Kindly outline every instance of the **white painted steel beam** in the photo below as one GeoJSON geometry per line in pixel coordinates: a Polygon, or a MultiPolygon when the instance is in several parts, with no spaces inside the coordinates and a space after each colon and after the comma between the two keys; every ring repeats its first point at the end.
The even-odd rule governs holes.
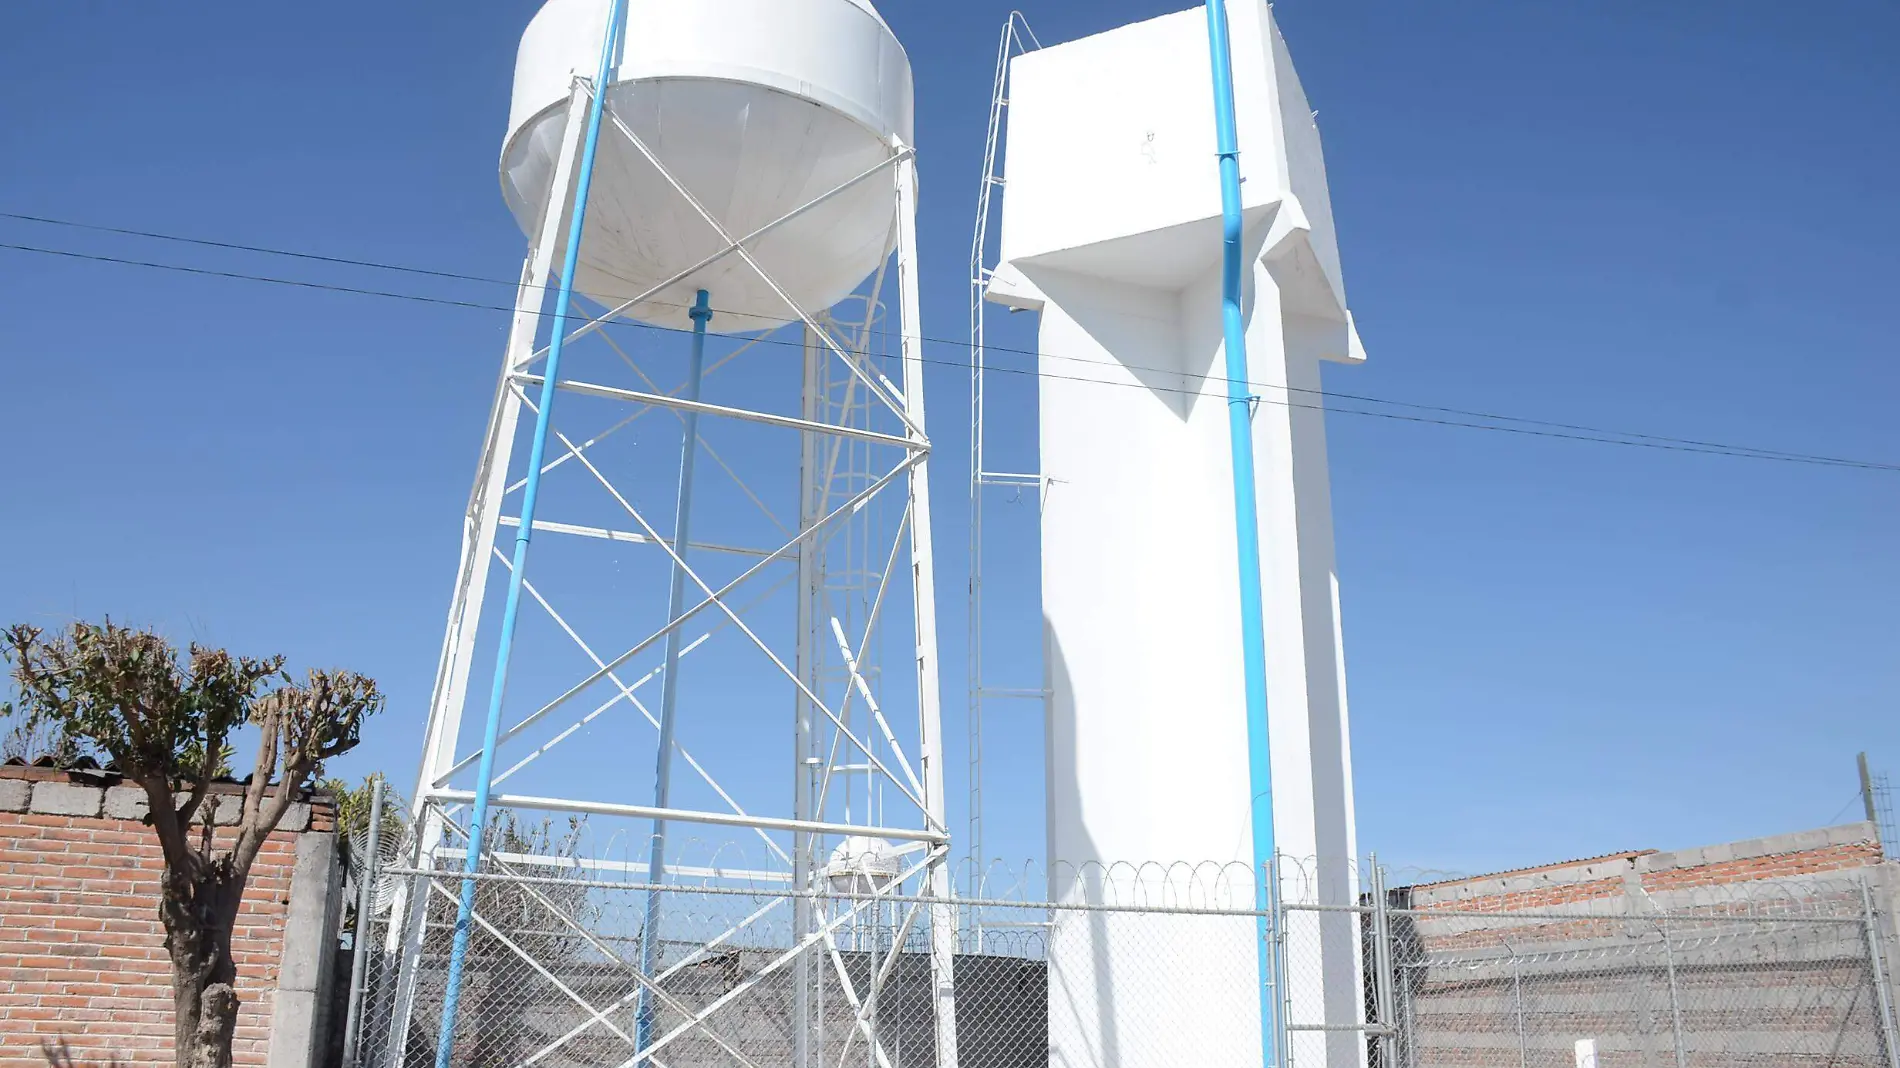
{"type": "MultiPolygon", "coordinates": [[[[523,587],[565,634],[599,670],[607,665],[533,584],[524,579],[523,587]]],[[[675,749],[679,756],[735,815],[744,816],[746,811],[691,752],[683,745],[676,742],[675,749]]],[[[661,720],[633,693],[637,688],[661,674],[663,669],[656,669],[630,685],[623,681],[616,672],[609,670],[607,676],[622,697],[629,702],[657,732],[661,720]]],[[[569,737],[589,720],[589,716],[557,735],[492,779],[491,786],[504,781],[569,737]]],[[[782,848],[761,829],[758,835],[768,849],[789,861],[782,848]]],[[[708,631],[679,651],[681,657],[689,654],[711,635],[708,631]]],[[[495,553],[505,567],[512,567],[512,562],[497,547],[495,553]]]]}
{"type": "Polygon", "coordinates": [[[906,422],[909,428],[921,436],[921,427],[912,422],[903,408],[901,398],[886,390],[887,380],[880,384],[882,376],[871,373],[860,356],[843,348],[798,301],[794,300],[760,263],[742,240],[736,240],[654,153],[612,110],[608,109],[609,120],[671,187],[729,247],[732,251],[746,262],[795,316],[797,320],[816,333],[836,357],[846,364],[857,378],[885,404],[888,410],[906,422]]]}
{"type": "MultiPolygon", "coordinates": [[[[815,538],[803,538],[798,542],[796,608],[796,665],[800,676],[809,686],[817,683],[819,645],[816,620],[820,607],[818,544],[815,538]]],[[[794,699],[793,793],[794,818],[809,822],[815,814],[816,725],[811,701],[800,691],[794,699]]],[[[803,958],[793,964],[793,1068],[810,1068],[814,1016],[812,1002],[812,961],[803,958]]],[[[819,438],[814,432],[800,434],[799,527],[801,534],[810,529],[823,510],[817,478],[819,438]]],[[[802,332],[801,412],[806,421],[818,421],[822,356],[813,328],[807,324],[802,332]]],[[[793,836],[793,887],[802,893],[813,889],[815,837],[801,830],[793,836]]],[[[814,910],[810,898],[800,897],[792,901],[794,945],[802,941],[814,927],[814,910]]]]}
{"type": "MultiPolygon", "coordinates": [[[[948,841],[948,834],[927,829],[780,818],[594,801],[496,793],[490,802],[497,808],[520,809],[628,817],[713,825],[814,833],[845,837],[862,836],[939,843],[948,841]]],[[[440,788],[426,791],[427,800],[464,805],[472,801],[473,791],[440,788]]]]}
{"type": "MultiPolygon", "coordinates": [[[[645,875],[650,867],[646,861],[619,861],[581,856],[556,856],[498,851],[491,854],[495,859],[509,864],[568,869],[616,872],[645,875]]],[[[790,876],[781,870],[733,869],[668,863],[664,866],[666,875],[734,881],[745,883],[763,882],[789,883],[790,876]]],[[[452,860],[465,858],[466,850],[462,848],[446,847],[436,851],[439,858],[452,860]]]]}
{"type": "MultiPolygon", "coordinates": [[[[652,406],[642,406],[580,443],[582,451],[590,449],[656,409],[652,406]]],[[[748,340],[729,351],[707,366],[703,374],[708,377],[766,339],[764,335],[748,340]]],[[[575,457],[564,452],[560,457],[545,462],[541,469],[543,475],[575,457]]],[[[525,475],[508,485],[506,491],[511,494],[524,488],[527,480],[525,475]]],[[[624,353],[608,334],[600,333],[601,339],[625,358],[624,353]]],[[[684,391],[684,385],[665,391],[669,395],[675,395],[684,391]]]]}
{"type": "MultiPolygon", "coordinates": [[[[914,160],[907,158],[899,166],[897,190],[898,272],[904,398],[922,459],[910,470],[909,520],[916,684],[919,713],[919,763],[924,784],[924,812],[934,827],[947,827],[937,634],[932,515],[928,490],[927,441],[923,440],[925,388],[916,239],[917,177],[914,160]]],[[[957,1068],[954,963],[957,935],[956,909],[948,903],[953,893],[947,856],[940,855],[926,872],[926,894],[945,903],[932,906],[930,956],[936,1068],[957,1068]]]]}
{"type": "MultiPolygon", "coordinates": [[[[928,442],[862,429],[691,400],[683,398],[571,380],[557,382],[557,389],[592,396],[640,403],[776,426],[855,438],[920,451],[928,450],[928,442]]],[[[512,379],[523,385],[539,385],[543,380],[541,376],[518,372],[512,379]]]]}
{"type": "MultiPolygon", "coordinates": [[[[537,519],[534,524],[534,531],[554,533],[633,544],[660,544],[643,534],[602,527],[578,525],[537,519]]],[[[688,545],[691,549],[752,557],[771,557],[770,550],[695,541],[688,541],[688,545]]],[[[499,521],[502,526],[519,527],[519,516],[502,516],[499,521]]]]}
{"type": "MultiPolygon", "coordinates": [[[[760,227],[633,298],[615,304],[609,311],[568,334],[564,342],[570,343],[596,331],[672,285],[679,283],[736,251],[740,246],[748,244],[863,182],[880,174],[910,156],[906,154],[881,161],[809,202],[760,227]]],[[[545,348],[536,350],[525,360],[514,365],[517,369],[528,366],[547,354],[545,348]]]]}
{"type": "MultiPolygon", "coordinates": [[[[432,810],[425,810],[421,797],[427,785],[448,772],[457,746],[465,697],[489,575],[489,554],[495,540],[522,404],[508,377],[532,349],[562,232],[567,229],[587,98],[576,86],[570,88],[565,130],[551,175],[550,196],[541,208],[538,226],[525,261],[474,485],[464,519],[460,560],[430,704],[417,787],[412,797],[411,826],[417,828],[418,867],[440,843],[442,827],[432,810]]],[[[400,951],[401,967],[391,1008],[391,1065],[404,1063],[422,943],[425,887],[412,880],[398,888],[385,949],[400,951]]]]}
{"type": "MultiPolygon", "coordinates": [[[[908,799],[922,808],[924,800],[910,792],[882,762],[869,744],[852,732],[842,718],[825,703],[796,671],[789,667],[716,591],[686,561],[619,492],[590,461],[577,455],[579,461],[646,532],[650,540],[664,550],[685,579],[700,589],[711,604],[724,614],[741,633],[834,724],[841,736],[847,739],[908,799]]],[[[554,435],[573,452],[573,444],[557,430],[554,435]]],[[[941,818],[932,823],[941,828],[941,818]]]]}
{"type": "MultiPolygon", "coordinates": [[[[907,471],[923,455],[919,452],[895,467],[878,481],[836,507],[812,527],[804,531],[724,585],[718,591],[682,613],[680,617],[650,634],[559,695],[502,732],[498,741],[505,743],[605,677],[611,671],[658,642],[673,628],[681,626],[743,585],[771,562],[789,554],[799,545],[808,542],[840,516],[853,511],[907,471]]],[[[475,764],[482,753],[478,748],[441,772],[433,785],[444,785],[456,773],[475,764]]]]}

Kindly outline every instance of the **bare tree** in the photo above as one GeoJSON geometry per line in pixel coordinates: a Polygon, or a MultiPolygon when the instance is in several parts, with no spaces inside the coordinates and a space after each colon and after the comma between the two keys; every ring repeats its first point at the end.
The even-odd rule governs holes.
{"type": "Polygon", "coordinates": [[[31,724],[54,727],[71,746],[103,754],[148,795],[150,823],[164,855],[160,910],[173,976],[177,1068],[229,1068],[238,1006],[231,935],[249,875],[260,850],[295,799],[320,774],[323,762],[357,746],[363,720],[381,709],[385,701],[373,680],[349,671],[313,671],[299,684],[283,671],[284,657],[251,658],[193,644],[183,656],[157,634],[107,622],[77,623],[50,637],[38,628],[20,624],[5,630],[0,646],[18,692],[19,713],[31,724]],[[232,735],[248,724],[259,734],[255,761],[235,825],[213,832],[208,799],[213,782],[226,772],[232,735]]]}

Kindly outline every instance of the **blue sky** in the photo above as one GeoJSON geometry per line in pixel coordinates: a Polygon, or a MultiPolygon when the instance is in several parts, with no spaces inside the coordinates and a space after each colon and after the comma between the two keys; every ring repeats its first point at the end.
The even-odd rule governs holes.
{"type": "MultiPolygon", "coordinates": [[[[1900,11],[1891,5],[1413,3],[1285,1],[1276,8],[1324,134],[1349,294],[1372,362],[1328,371],[1331,390],[1782,450],[1900,461],[1894,409],[1900,209],[1894,202],[1900,11]]],[[[1892,550],[1900,475],[1585,444],[1338,414],[1329,421],[1362,845],[1401,865],[1472,871],[1640,846],[1677,847],[1801,828],[1851,814],[1853,752],[1900,769],[1900,564],[1892,550]]],[[[0,417],[11,451],[0,536],[0,618],[44,622],[109,613],[203,640],[358,668],[384,680],[393,710],[342,769],[410,776],[505,315],[0,251],[0,417]]],[[[27,0],[0,11],[0,210],[511,278],[522,250],[494,179],[515,42],[533,4],[134,5],[27,0]]],[[[964,267],[1000,5],[889,0],[882,7],[915,64],[923,196],[924,333],[954,339],[964,330],[964,267]]],[[[964,372],[937,364],[930,380],[937,474],[945,707],[961,737],[964,372]]],[[[187,250],[0,219],[0,240],[492,302],[506,290],[187,250]]],[[[1065,40],[1181,6],[1108,0],[1026,8],[1044,41],[1065,40]]],[[[1001,749],[992,801],[1033,818],[1040,761],[1025,741],[1001,749]]],[[[1034,649],[990,656],[1034,675],[1034,649]]],[[[1031,408],[1020,394],[1005,403],[1026,436],[1031,408]]]]}

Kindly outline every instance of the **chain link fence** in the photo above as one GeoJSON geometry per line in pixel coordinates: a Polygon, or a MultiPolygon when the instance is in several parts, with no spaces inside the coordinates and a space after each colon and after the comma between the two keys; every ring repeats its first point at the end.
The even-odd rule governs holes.
{"type": "MultiPolygon", "coordinates": [[[[904,892],[928,857],[919,849],[886,884],[832,883],[802,894],[785,881],[647,885],[643,873],[491,856],[482,864],[451,1049],[452,1065],[569,1068],[779,1068],[1129,1068],[1261,1064],[1261,991],[1284,1036],[1275,1062],[1292,1068],[1840,1066],[1898,1067],[1872,868],[1799,884],[1714,888],[1659,903],[1618,895],[1529,911],[1408,905],[1405,892],[1385,890],[1382,874],[1283,862],[1277,877],[1257,886],[1245,867],[1107,867],[1013,880],[1014,895],[941,901],[904,892]],[[643,969],[646,930],[659,936],[643,969]]],[[[422,1068],[436,1064],[450,947],[463,875],[452,850],[423,865],[412,852],[357,874],[364,892],[344,1063],[352,1068],[422,1068]]]]}
{"type": "Polygon", "coordinates": [[[1734,887],[1671,911],[1648,910],[1622,896],[1548,911],[1477,912],[1442,908],[1386,910],[1389,989],[1372,1017],[1388,1025],[1373,1049],[1373,1065],[1437,1065],[1689,1068],[1748,1065],[1892,1066],[1893,1018],[1874,903],[1866,882],[1844,877],[1796,897],[1777,887],[1734,887]]]}
{"type": "MultiPolygon", "coordinates": [[[[802,1063],[829,1068],[907,1068],[937,1064],[939,1041],[952,1041],[957,1063],[984,1068],[1021,1068],[1046,1061],[1047,926],[994,909],[980,951],[973,932],[949,946],[956,970],[955,1033],[939,1034],[937,958],[930,934],[935,911],[958,918],[956,907],[924,899],[878,894],[793,895],[785,888],[681,887],[503,871],[494,863],[477,877],[475,920],[465,961],[451,1062],[457,1065],[627,1066],[763,1066],[802,1063]],[[643,918],[653,911],[659,918],[651,982],[641,967],[643,918]]],[[[360,1000],[356,1066],[435,1065],[448,963],[462,875],[399,869],[395,875],[425,889],[427,912],[400,907],[363,925],[369,951],[360,1000]],[[405,930],[405,912],[421,921],[405,930]]]]}

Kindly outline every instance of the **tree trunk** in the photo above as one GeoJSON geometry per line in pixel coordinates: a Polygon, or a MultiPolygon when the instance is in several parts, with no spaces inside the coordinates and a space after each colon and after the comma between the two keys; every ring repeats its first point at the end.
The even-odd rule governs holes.
{"type": "Polygon", "coordinates": [[[215,861],[192,874],[166,872],[160,912],[167,932],[166,945],[172,962],[174,999],[174,1047],[176,1068],[231,1068],[234,1031],[239,1005],[235,989],[236,966],[231,954],[231,939],[243,883],[215,861]]]}

